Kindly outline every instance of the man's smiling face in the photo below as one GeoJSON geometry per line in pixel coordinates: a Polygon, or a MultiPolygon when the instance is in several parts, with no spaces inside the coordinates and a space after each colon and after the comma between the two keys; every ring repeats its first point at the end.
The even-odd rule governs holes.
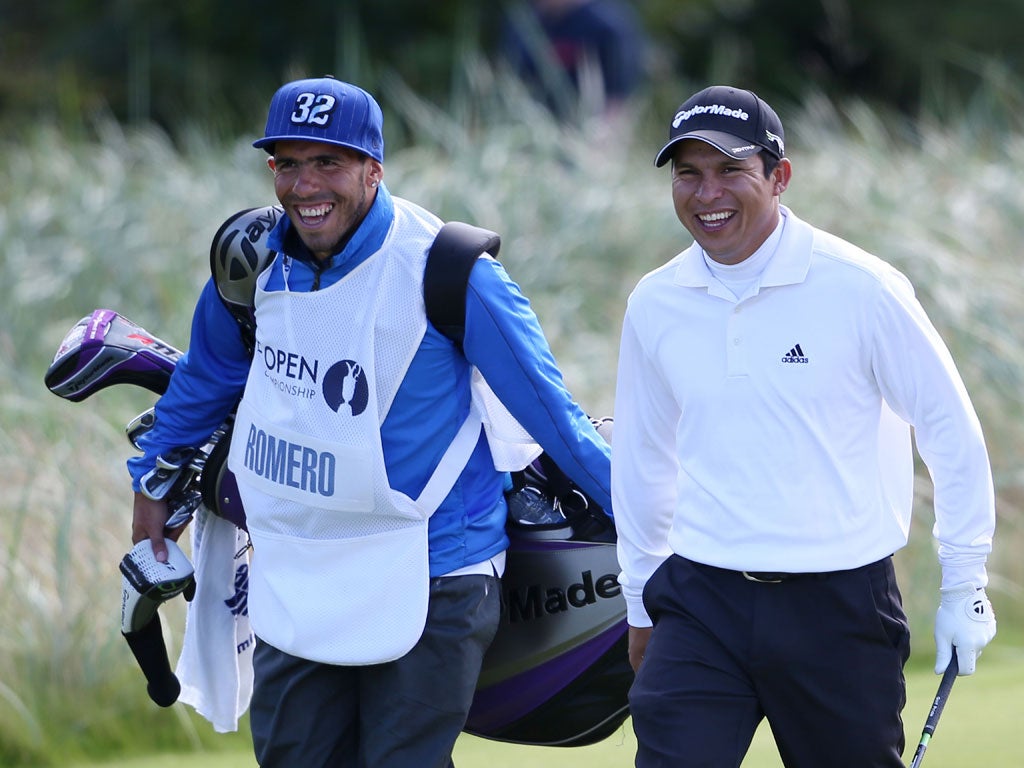
{"type": "Polygon", "coordinates": [[[742,159],[735,159],[723,153],[704,141],[689,139],[679,143],[673,156],[672,195],[676,213],[681,222],[710,257],[723,264],[737,264],[753,254],[772,232],[778,222],[779,196],[789,184],[791,169],[790,160],[783,158],[766,178],[762,156],[758,153],[742,159]]]}
{"type": "Polygon", "coordinates": [[[314,141],[279,141],[274,147],[274,153],[267,163],[275,175],[275,192],[301,239],[319,260],[326,260],[336,253],[340,245],[360,223],[373,202],[383,171],[381,163],[352,149],[314,141]]]}

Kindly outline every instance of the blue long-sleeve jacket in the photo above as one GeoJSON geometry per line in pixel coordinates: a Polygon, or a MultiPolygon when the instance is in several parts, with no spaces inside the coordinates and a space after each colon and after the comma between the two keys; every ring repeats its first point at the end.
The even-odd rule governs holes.
{"type": "MultiPolygon", "coordinates": [[[[497,260],[481,259],[472,268],[467,291],[464,354],[430,323],[380,430],[391,486],[415,499],[469,411],[471,365],[477,366],[507,408],[563,470],[605,510],[610,510],[610,448],[595,432],[585,412],[572,400],[530,304],[497,260]]],[[[201,293],[193,317],[190,343],[156,408],[156,425],[139,441],[144,454],[127,462],[136,491],[141,477],[155,465],[156,455],[172,447],[203,444],[235,406],[246,383],[250,361],[236,323],[221,301],[211,277],[201,293]]],[[[504,474],[494,469],[484,434],[456,485],[429,521],[430,572],[433,577],[490,558],[506,548],[504,474]]],[[[290,291],[309,291],[316,282],[321,289],[344,277],[381,247],[393,219],[393,199],[382,185],[371,209],[353,236],[325,268],[317,264],[298,239],[286,216],[282,218],[268,240],[269,247],[294,258],[288,280],[290,291]]],[[[279,260],[273,267],[266,289],[272,291],[284,288],[279,260]]],[[[345,322],[343,306],[324,323],[345,322]]]]}

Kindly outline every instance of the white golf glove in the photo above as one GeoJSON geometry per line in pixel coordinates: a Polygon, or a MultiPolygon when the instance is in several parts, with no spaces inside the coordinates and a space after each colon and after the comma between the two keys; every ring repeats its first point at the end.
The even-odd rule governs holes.
{"type": "Polygon", "coordinates": [[[971,584],[965,583],[940,590],[941,597],[936,616],[934,633],[937,651],[935,674],[943,674],[950,661],[954,646],[956,650],[960,676],[974,674],[977,658],[996,633],[996,619],[990,602],[983,588],[976,588],[971,584]]]}

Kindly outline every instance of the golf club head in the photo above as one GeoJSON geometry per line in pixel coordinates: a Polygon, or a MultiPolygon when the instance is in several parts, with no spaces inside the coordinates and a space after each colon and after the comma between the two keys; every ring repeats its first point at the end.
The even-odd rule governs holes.
{"type": "Polygon", "coordinates": [[[162,395],[166,389],[172,372],[182,352],[116,312],[108,309],[97,309],[74,325],[65,336],[43,379],[49,390],[62,398],[75,402],[83,400],[102,389],[118,383],[130,383],[162,395]]]}
{"type": "Polygon", "coordinates": [[[141,451],[142,449],[139,442],[140,438],[151,430],[155,423],[155,408],[151,407],[131,420],[125,427],[126,436],[134,448],[141,451]]]}
{"type": "Polygon", "coordinates": [[[256,278],[276,255],[267,245],[270,233],[284,214],[283,208],[279,204],[239,211],[223,223],[212,239],[210,253],[211,267],[220,296],[226,304],[246,310],[251,309],[256,286],[256,278]]]}

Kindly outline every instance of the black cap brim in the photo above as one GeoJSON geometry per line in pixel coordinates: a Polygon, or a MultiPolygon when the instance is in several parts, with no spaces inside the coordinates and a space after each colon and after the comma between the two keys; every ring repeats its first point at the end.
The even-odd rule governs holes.
{"type": "Polygon", "coordinates": [[[666,164],[671,158],[678,143],[688,139],[700,140],[712,146],[726,155],[735,159],[745,159],[765,148],[757,144],[753,144],[735,136],[724,132],[705,130],[696,130],[674,137],[660,150],[655,160],[655,166],[660,167],[666,164]]]}

